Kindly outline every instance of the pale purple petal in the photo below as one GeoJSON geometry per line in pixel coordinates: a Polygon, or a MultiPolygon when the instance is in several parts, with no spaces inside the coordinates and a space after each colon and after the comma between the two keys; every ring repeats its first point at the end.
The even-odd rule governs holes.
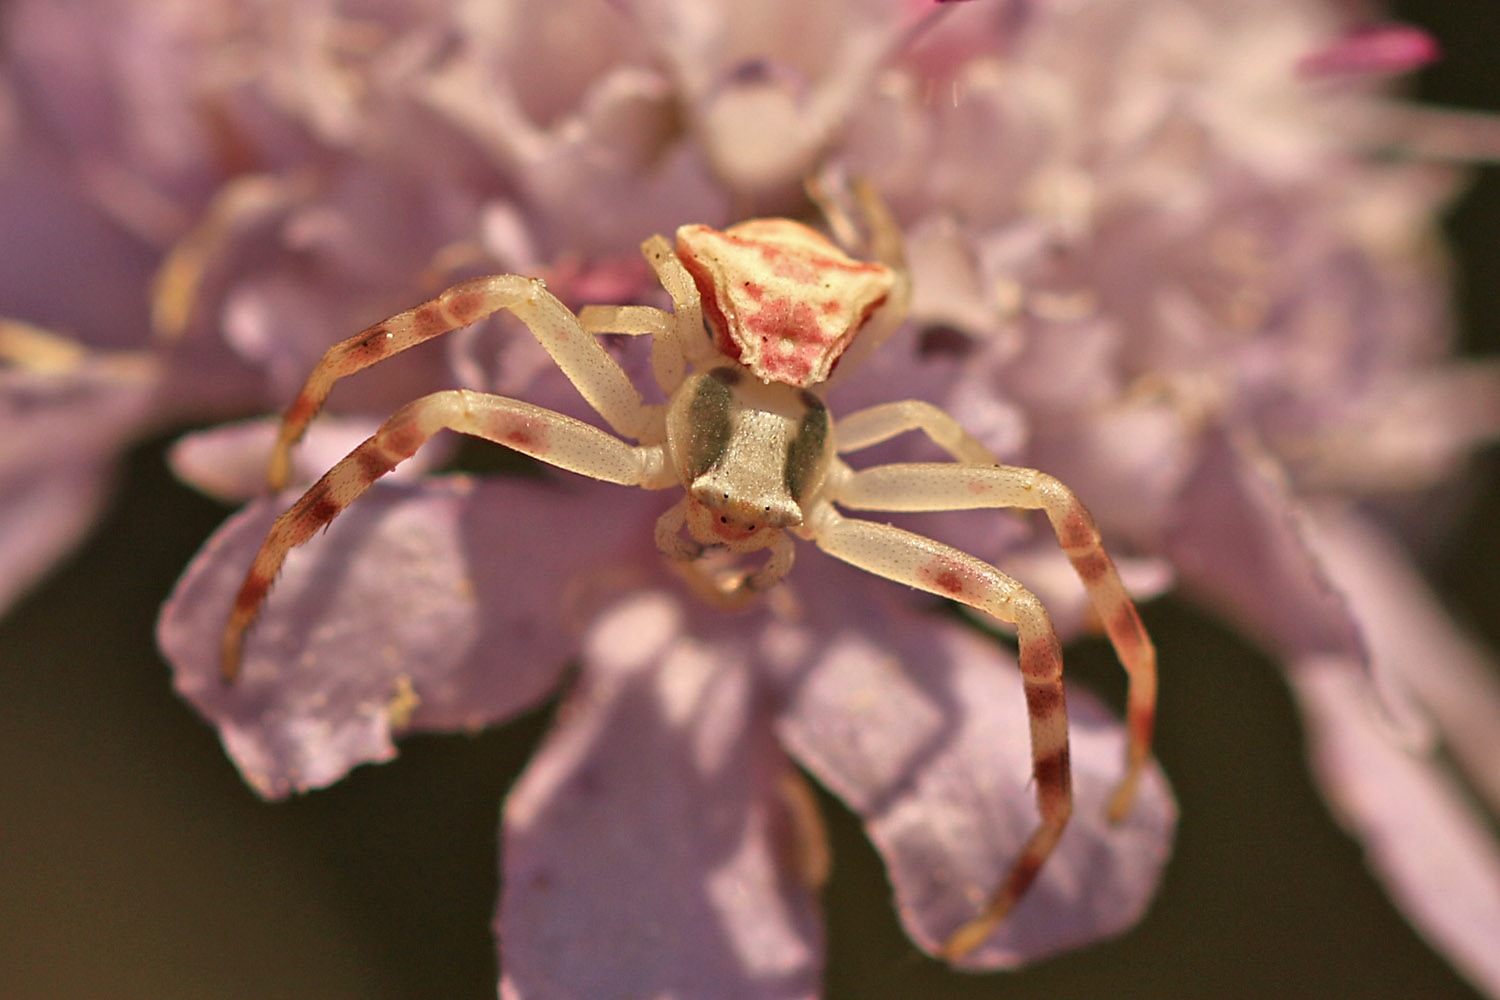
{"type": "Polygon", "coordinates": [[[1353,512],[1328,505],[1310,507],[1309,540],[1350,608],[1369,646],[1376,673],[1428,713],[1446,750],[1457,760],[1494,815],[1500,816],[1500,666],[1473,637],[1464,633],[1442,607],[1405,552],[1375,524],[1353,512]]]}
{"type": "Polygon", "coordinates": [[[683,599],[675,593],[644,589],[606,612],[592,628],[578,685],[559,711],[559,722],[506,802],[502,854],[505,873],[497,929],[501,944],[502,996],[514,1000],[597,1000],[666,996],[789,1000],[816,996],[821,969],[821,930],[812,890],[794,878],[786,861],[789,828],[777,791],[791,767],[771,738],[767,702],[744,639],[697,640],[685,633],[683,599]]]}
{"type": "MultiPolygon", "coordinates": [[[[0,369],[0,425],[6,430],[0,441],[0,610],[5,608],[81,538],[108,499],[118,447],[145,426],[159,377],[157,366],[144,357],[95,354],[80,350],[76,358],[60,362],[63,370],[0,369]]],[[[0,340],[11,331],[0,329],[0,340]]]]}
{"type": "Polygon", "coordinates": [[[1306,716],[1314,768],[1339,819],[1362,842],[1369,862],[1406,915],[1479,989],[1500,997],[1500,854],[1492,829],[1475,813],[1461,789],[1435,759],[1407,752],[1395,744],[1374,710],[1361,672],[1341,660],[1313,658],[1294,665],[1290,675],[1306,716]]]}
{"type": "MultiPolygon", "coordinates": [[[[914,941],[931,952],[977,912],[978,904],[999,884],[1037,823],[1024,691],[1016,665],[995,643],[943,619],[913,613],[883,583],[863,587],[846,567],[833,567],[800,580],[809,630],[776,629],[767,654],[785,670],[795,663],[779,732],[790,753],[861,816],[888,867],[901,920],[914,941]]],[[[1121,932],[1136,923],[1154,893],[1170,848],[1177,809],[1162,773],[1153,765],[1146,774],[1132,814],[1117,827],[1105,821],[1105,800],[1124,770],[1124,731],[1085,691],[1069,688],[1075,811],[1064,837],[1027,896],[993,937],[959,964],[974,968],[1008,968],[1121,932]]]]}
{"type": "Polygon", "coordinates": [[[1422,739],[1436,736],[1472,773],[1476,789],[1493,799],[1500,697],[1491,662],[1456,631],[1412,569],[1372,527],[1333,505],[1307,508],[1296,502],[1274,471],[1247,450],[1224,447],[1207,457],[1186,496],[1192,505],[1180,522],[1178,564],[1193,589],[1252,626],[1257,636],[1288,659],[1294,688],[1303,700],[1317,773],[1340,820],[1364,843],[1372,866],[1413,923],[1477,982],[1492,990],[1500,979],[1493,946],[1500,924],[1500,846],[1443,762],[1422,739]]]}
{"type": "Polygon", "coordinates": [[[273,517],[290,504],[290,496],[256,502],[228,522],[192,563],[165,607],[158,628],[158,643],[176,670],[176,688],[218,727],[229,752],[251,785],[272,798],[334,782],[356,764],[393,756],[392,735],[402,730],[469,730],[501,720],[533,705],[553,687],[576,640],[571,593],[594,565],[611,560],[617,537],[608,526],[641,530],[631,504],[616,502],[619,522],[597,521],[599,491],[589,485],[513,480],[475,482],[459,478],[426,481],[419,487],[376,484],[331,525],[325,534],[293,553],[247,641],[241,677],[230,687],[218,679],[218,642],[233,597],[273,517]],[[548,530],[572,516],[596,520],[589,532],[548,530]]]}
{"type": "Polygon", "coordinates": [[[0,610],[4,610],[50,568],[54,562],[79,543],[109,498],[112,476],[105,463],[10,470],[0,481],[0,590],[0,610]]]}
{"type": "MultiPolygon", "coordinates": [[[[280,426],[280,417],[262,417],[186,434],[173,443],[167,458],[175,475],[202,493],[226,501],[244,501],[265,493],[267,462],[280,426]]],[[[325,416],[312,424],[303,439],[293,451],[289,483],[306,485],[312,483],[376,430],[380,422],[371,418],[325,416]]],[[[445,435],[431,442],[387,474],[387,481],[414,481],[443,463],[452,451],[453,436],[445,435]]]]}
{"type": "Polygon", "coordinates": [[[1427,370],[1404,371],[1367,396],[1345,401],[1341,422],[1324,433],[1322,445],[1309,457],[1295,462],[1298,480],[1312,490],[1369,493],[1410,490],[1414,484],[1442,483],[1461,471],[1471,452],[1500,436],[1500,365],[1492,361],[1456,362],[1427,370]]]}
{"type": "Polygon", "coordinates": [[[134,348],[146,343],[148,332],[147,287],[156,261],[151,249],[108,217],[70,179],[67,164],[27,143],[7,152],[0,175],[0,255],[6,265],[0,272],[0,314],[26,320],[73,337],[93,348],[134,348]],[[86,293],[77,286],[77,275],[87,275],[86,293]]]}
{"type": "Polygon", "coordinates": [[[1369,863],[1414,925],[1481,989],[1500,996],[1500,880],[1500,844],[1490,818],[1500,813],[1500,676],[1495,661],[1454,625],[1402,551],[1371,522],[1351,511],[1327,504],[1311,508],[1308,537],[1364,633],[1385,700],[1376,705],[1366,685],[1341,661],[1316,659],[1295,665],[1291,676],[1313,730],[1312,754],[1316,772],[1339,818],[1364,844],[1369,863]],[[1406,710],[1395,721],[1406,722],[1406,713],[1424,710],[1428,740],[1412,740],[1420,725],[1391,726],[1390,705],[1406,710]],[[1473,791],[1489,805],[1490,817],[1470,798],[1447,762],[1460,764],[1473,791]]]}
{"type": "Polygon", "coordinates": [[[1223,433],[1205,434],[1198,465],[1181,494],[1165,548],[1184,582],[1198,597],[1289,656],[1323,653],[1363,658],[1363,645],[1346,607],[1304,539],[1304,517],[1280,467],[1246,440],[1223,433]]]}
{"type": "Polygon", "coordinates": [[[1043,468],[1064,481],[1093,513],[1115,554],[1125,545],[1148,551],[1156,549],[1171,524],[1176,500],[1193,469],[1194,449],[1199,443],[1176,407],[1163,400],[1126,398],[1098,408],[1086,419],[1078,422],[1070,415],[1036,420],[1027,462],[1043,468]]]}

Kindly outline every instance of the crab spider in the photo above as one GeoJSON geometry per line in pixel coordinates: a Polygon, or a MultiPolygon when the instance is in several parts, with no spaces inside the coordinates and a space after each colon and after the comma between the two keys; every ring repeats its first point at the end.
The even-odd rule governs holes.
{"type": "Polygon", "coordinates": [[[656,544],[695,592],[724,607],[741,606],[785,576],[793,564],[793,535],[856,567],[989,613],[1016,626],[1041,822],[976,916],[950,933],[940,954],[955,959],[982,944],[1027,890],[1058,840],[1072,811],[1072,796],[1060,644],[1045,608],[1023,585],[975,556],[894,526],[845,516],[840,509],[895,512],[1017,507],[1045,511],[1129,677],[1127,760],[1109,807],[1111,819],[1124,817],[1149,754],[1156,688],[1155,651],[1086,510],[1063,483],[1037,470],[1004,466],[942,410],[914,399],[875,406],[833,421],[821,394],[840,356],[845,369],[879,344],[905,316],[908,286],[896,224],[871,188],[856,189],[875,261],[854,260],[817,232],[788,219],[751,219],[721,232],[699,224],[681,227],[674,246],[660,235],[643,242],[642,250],[674,304],[672,313],[644,306],[592,306],[574,315],[537,280],[509,274],[470,279],[329,349],[286,414],[269,464],[270,485],[279,490],[287,478],[289,453],[337,380],[431,338],[507,309],[523,322],[613,432],[516,399],[461,389],[434,392],[406,405],[301,496],[271,527],[235,599],[222,640],[222,677],[235,681],[246,634],[290,549],[308,540],[372,484],[442,429],[484,438],[568,471],[622,485],[685,491],[656,523],[656,544]],[[892,464],[854,470],[838,456],[914,430],[927,434],[954,461],[892,464]],[[650,336],[652,371],[668,401],[649,405],[594,335],[607,332],[650,336]],[[699,559],[710,548],[738,554],[768,550],[768,558],[752,571],[710,573],[699,559]]]}

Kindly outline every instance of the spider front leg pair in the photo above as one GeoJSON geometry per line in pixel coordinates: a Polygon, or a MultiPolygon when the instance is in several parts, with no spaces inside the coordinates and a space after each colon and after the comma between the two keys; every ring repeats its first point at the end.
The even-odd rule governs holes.
{"type": "Polygon", "coordinates": [[[514,399],[459,389],[436,392],[408,404],[386,421],[374,434],[332,468],[289,509],[275,521],[237,595],[221,643],[221,676],[232,684],[239,672],[245,633],[253,621],[290,550],[310,539],[384,474],[415,453],[421,445],[441,430],[451,430],[500,444],[563,469],[611,483],[659,489],[672,483],[663,479],[660,449],[632,446],[582,421],[514,399]]]}
{"type": "MultiPolygon", "coordinates": [[[[286,413],[268,465],[268,480],[273,490],[283,486],[290,466],[289,452],[340,379],[423,342],[505,309],[521,319],[581,394],[615,431],[645,443],[635,447],[589,424],[522,401],[466,390],[446,390],[423,397],[405,406],[315,484],[274,523],[257,554],[231,608],[221,645],[221,677],[231,684],[239,674],[245,637],[290,550],[308,540],[379,478],[441,430],[448,429],[495,442],[564,469],[604,481],[655,489],[670,486],[660,445],[662,407],[646,404],[623,370],[578,319],[537,280],[512,275],[477,278],[454,286],[431,300],[381,322],[329,348],[286,413]]],[[[666,343],[675,336],[676,317],[651,310],[668,321],[650,327],[666,343]]]]}
{"type": "MultiPolygon", "coordinates": [[[[1073,809],[1061,647],[1050,618],[1039,600],[1019,582],[968,553],[889,525],[845,518],[828,509],[815,521],[811,536],[820,549],[867,571],[962,603],[1016,626],[1021,670],[1027,702],[1035,783],[1041,822],[978,915],[951,934],[940,951],[953,960],[981,945],[1024,895],[1059,840],[1073,809]]],[[[1128,676],[1126,769],[1110,798],[1108,813],[1112,823],[1125,818],[1150,755],[1156,696],[1155,650],[1086,509],[1061,482],[1034,469],[962,463],[903,463],[845,472],[830,498],[839,505],[863,511],[922,512],[991,508],[1043,509],[1074,566],[1128,676]]]]}

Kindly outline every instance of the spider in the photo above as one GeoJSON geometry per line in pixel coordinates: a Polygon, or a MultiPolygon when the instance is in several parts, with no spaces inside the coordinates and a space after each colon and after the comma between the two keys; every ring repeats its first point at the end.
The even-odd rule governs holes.
{"type": "MultiPolygon", "coordinates": [[[[1040,823],[976,916],[950,933],[940,952],[951,961],[979,946],[1023,896],[1059,839],[1073,808],[1060,643],[1045,608],[1029,590],[993,566],[955,548],[891,525],[848,517],[839,508],[886,512],[1018,507],[1045,511],[1129,677],[1127,763],[1108,806],[1111,820],[1124,818],[1149,755],[1156,687],[1155,651],[1085,508],[1061,482],[1037,470],[1001,465],[945,411],[918,399],[876,405],[833,421],[822,395],[836,363],[842,375],[880,344],[904,318],[909,289],[897,224],[870,185],[853,189],[874,261],[855,260],[819,232],[787,218],[753,219],[719,231],[704,225],[682,226],[673,245],[658,234],[641,249],[673,303],[672,313],[645,306],[589,306],[575,315],[536,280],[509,274],[471,279],[329,348],[284,416],[267,475],[275,490],[286,484],[290,452],[338,380],[422,342],[506,309],[517,315],[614,433],[523,401],[461,388],[435,392],[408,403],[312,486],[272,525],[236,597],[222,638],[222,678],[232,684],[238,673],[245,636],[290,549],[307,541],[384,474],[444,428],[480,438],[603,482],[684,493],[656,522],[656,546],[696,593],[725,608],[741,607],[786,576],[794,560],[794,535],[863,570],[970,606],[1016,626],[1025,689],[1040,823]],[[953,460],[889,464],[855,470],[838,457],[915,429],[925,434],[953,460]],[[653,376],[666,396],[666,404],[648,404],[595,334],[649,335],[653,376]],[[769,550],[754,570],[709,571],[701,557],[713,549],[737,555],[769,550]]],[[[830,223],[853,227],[829,208],[830,223]]]]}

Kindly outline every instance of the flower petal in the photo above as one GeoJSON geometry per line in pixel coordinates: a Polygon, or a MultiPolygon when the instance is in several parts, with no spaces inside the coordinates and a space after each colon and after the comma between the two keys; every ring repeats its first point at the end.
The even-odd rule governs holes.
{"type": "Polygon", "coordinates": [[[1372,707],[1362,675],[1352,664],[1331,658],[1309,657],[1289,672],[1307,719],[1314,770],[1344,826],[1363,843],[1368,860],[1406,916],[1480,989],[1500,997],[1500,877],[1500,854],[1494,836],[1435,758],[1409,753],[1393,741],[1372,707]]]}
{"type": "Polygon", "coordinates": [[[148,421],[160,375],[155,359],[136,355],[97,353],[78,348],[78,356],[59,360],[60,369],[29,368],[11,353],[7,335],[16,324],[0,320],[0,423],[6,430],[0,446],[0,599],[2,611],[83,536],[108,499],[116,449],[148,421]],[[19,360],[21,367],[3,367],[19,360]]]}
{"type": "Polygon", "coordinates": [[[0,520],[0,609],[6,608],[53,565],[59,557],[80,541],[108,500],[110,475],[106,469],[93,465],[67,465],[59,467],[9,470],[0,483],[0,508],[5,514],[0,520]]]}
{"type": "MultiPolygon", "coordinates": [[[[1413,746],[1396,738],[1386,717],[1344,667],[1315,660],[1298,666],[1291,675],[1312,729],[1314,768],[1345,825],[1364,843],[1370,864],[1412,923],[1481,988],[1500,996],[1500,955],[1492,945],[1500,936],[1500,844],[1485,813],[1466,797],[1445,759],[1430,745],[1413,746]]],[[[1496,815],[1500,812],[1500,678],[1494,660],[1456,627],[1400,549],[1374,525],[1354,513],[1328,505],[1312,508],[1310,539],[1338,588],[1346,597],[1370,647],[1377,676],[1400,686],[1400,694],[1426,711],[1447,754],[1464,769],[1472,788],[1496,815]]]]}
{"type": "Polygon", "coordinates": [[[1415,712],[1428,709],[1457,758],[1475,768],[1481,791],[1493,795],[1493,733],[1485,730],[1495,712],[1494,684],[1479,653],[1460,637],[1386,539],[1353,516],[1333,508],[1300,505],[1271,467],[1246,450],[1222,442],[1209,452],[1184,497],[1184,516],[1173,539],[1179,568],[1188,584],[1284,654],[1307,719],[1315,772],[1340,819],[1364,844],[1371,864],[1402,911],[1475,981],[1493,990],[1499,981],[1493,942],[1500,931],[1500,852],[1482,817],[1464,797],[1438,756],[1412,744],[1422,728],[1415,712]]]}
{"type": "Polygon", "coordinates": [[[1309,539],[1356,618],[1371,650],[1377,676],[1400,685],[1402,693],[1430,713],[1445,747],[1468,772],[1468,777],[1494,814],[1500,815],[1500,668],[1474,639],[1461,631],[1398,545],[1369,521],[1348,510],[1323,505],[1311,508],[1309,539]]]}
{"type": "Polygon", "coordinates": [[[821,935],[812,890],[791,876],[785,860],[790,822],[777,794],[791,767],[775,745],[744,640],[697,641],[683,633],[684,608],[676,594],[646,589],[607,611],[592,631],[579,684],[561,709],[558,724],[507,800],[502,853],[505,875],[497,926],[503,957],[501,996],[515,1000],[632,997],[804,998],[816,995],[821,963],[821,935]]]}
{"type": "Polygon", "coordinates": [[[1181,493],[1165,547],[1183,582],[1210,605],[1289,656],[1323,653],[1363,659],[1363,646],[1351,616],[1306,542],[1304,513],[1276,463],[1248,442],[1226,433],[1211,432],[1204,435],[1198,465],[1181,493]]]}
{"type": "MultiPolygon", "coordinates": [[[[860,607],[857,616],[827,608],[806,612],[822,638],[807,658],[808,667],[791,689],[779,731],[783,742],[799,761],[866,820],[873,841],[886,860],[903,923],[913,940],[931,953],[978,911],[981,903],[1001,881],[1038,822],[1024,694],[1017,666],[995,643],[938,617],[921,615],[845,578],[841,575],[816,587],[818,594],[839,594],[841,607],[860,607]]],[[[1134,808],[1123,823],[1112,827],[1105,818],[1105,800],[1123,771],[1124,729],[1087,693],[1071,687],[1069,697],[1075,812],[1056,850],[1010,919],[960,964],[977,969],[1010,967],[1124,931],[1140,918],[1159,880],[1175,827],[1176,807],[1164,777],[1154,765],[1145,773],[1134,808]]]]}
{"type": "MultiPolygon", "coordinates": [[[[394,731],[471,729],[506,718],[536,703],[555,683],[573,643],[566,627],[568,588],[585,570],[614,552],[614,537],[597,518],[590,532],[560,531],[592,489],[515,480],[471,481],[457,478],[426,481],[418,488],[378,483],[304,549],[293,552],[247,643],[239,682],[229,687],[218,678],[218,644],[228,610],[249,563],[286,498],[257,501],[226,523],[191,564],[164,608],[158,627],[158,643],[176,671],[176,688],[219,728],[227,749],[249,782],[267,798],[330,784],[360,762],[390,759],[394,731]]],[[[620,523],[640,527],[627,516],[620,523]]]]}

